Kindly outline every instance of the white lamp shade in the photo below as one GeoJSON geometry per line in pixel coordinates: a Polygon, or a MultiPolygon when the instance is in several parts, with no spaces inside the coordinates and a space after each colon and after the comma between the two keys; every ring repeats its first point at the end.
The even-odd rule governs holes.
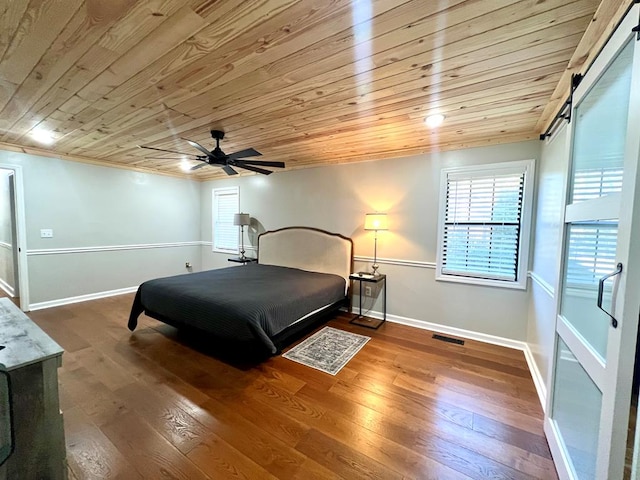
{"type": "Polygon", "coordinates": [[[245,226],[250,224],[250,216],[249,214],[241,213],[236,213],[238,214],[234,214],[233,224],[236,226],[245,226]]]}
{"type": "Polygon", "coordinates": [[[373,230],[377,231],[382,230],[388,230],[387,214],[383,213],[367,213],[365,219],[364,230],[373,230]]]}

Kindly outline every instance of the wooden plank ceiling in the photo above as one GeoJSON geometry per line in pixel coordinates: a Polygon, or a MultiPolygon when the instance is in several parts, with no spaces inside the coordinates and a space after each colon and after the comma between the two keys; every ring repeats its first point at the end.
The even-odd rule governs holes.
{"type": "MultiPolygon", "coordinates": [[[[197,154],[181,137],[192,139],[213,149],[212,128],[227,132],[221,147],[228,153],[251,147],[263,152],[263,160],[281,160],[293,168],[412,155],[430,151],[535,139],[546,124],[541,115],[552,116],[555,110],[549,102],[598,7],[600,0],[452,0],[435,2],[420,0],[67,0],[3,0],[0,9],[0,148],[42,153],[40,147],[66,158],[182,175],[178,160],[135,147],[140,144],[197,154]],[[44,148],[31,137],[38,129],[52,129],[56,142],[44,148]],[[446,122],[436,130],[427,128],[423,119],[430,113],[444,113],[446,122]]],[[[205,167],[189,174],[198,180],[225,176],[219,168],[205,167]]]]}

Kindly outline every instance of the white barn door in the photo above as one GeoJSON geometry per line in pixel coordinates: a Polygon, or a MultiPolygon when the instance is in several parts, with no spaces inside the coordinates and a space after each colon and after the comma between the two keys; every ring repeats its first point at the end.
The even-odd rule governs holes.
{"type": "Polygon", "coordinates": [[[638,165],[640,150],[640,43],[632,29],[639,24],[640,5],[635,5],[617,30],[574,93],[570,131],[570,166],[564,218],[563,251],[559,268],[558,303],[554,360],[545,429],[561,478],[592,479],[622,479],[640,303],[640,195],[638,165]]]}

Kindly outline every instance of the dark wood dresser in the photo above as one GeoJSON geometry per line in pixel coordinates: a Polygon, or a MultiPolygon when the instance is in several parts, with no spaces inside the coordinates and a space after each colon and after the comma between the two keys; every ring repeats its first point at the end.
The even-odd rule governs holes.
{"type": "Polygon", "coordinates": [[[0,350],[0,363],[9,374],[11,382],[11,401],[13,409],[13,428],[15,440],[15,449],[4,465],[0,466],[0,480],[25,479],[37,479],[58,480],[67,478],[63,419],[59,404],[57,368],[61,366],[63,349],[47,335],[7,298],[1,298],[0,303],[0,345],[6,347],[0,350]]]}

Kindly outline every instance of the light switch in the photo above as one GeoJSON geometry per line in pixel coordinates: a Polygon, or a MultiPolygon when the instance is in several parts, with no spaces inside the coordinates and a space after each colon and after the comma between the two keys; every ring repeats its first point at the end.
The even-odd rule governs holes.
{"type": "Polygon", "coordinates": [[[53,238],[53,230],[51,229],[42,229],[41,228],[40,233],[41,238],[53,238]]]}

